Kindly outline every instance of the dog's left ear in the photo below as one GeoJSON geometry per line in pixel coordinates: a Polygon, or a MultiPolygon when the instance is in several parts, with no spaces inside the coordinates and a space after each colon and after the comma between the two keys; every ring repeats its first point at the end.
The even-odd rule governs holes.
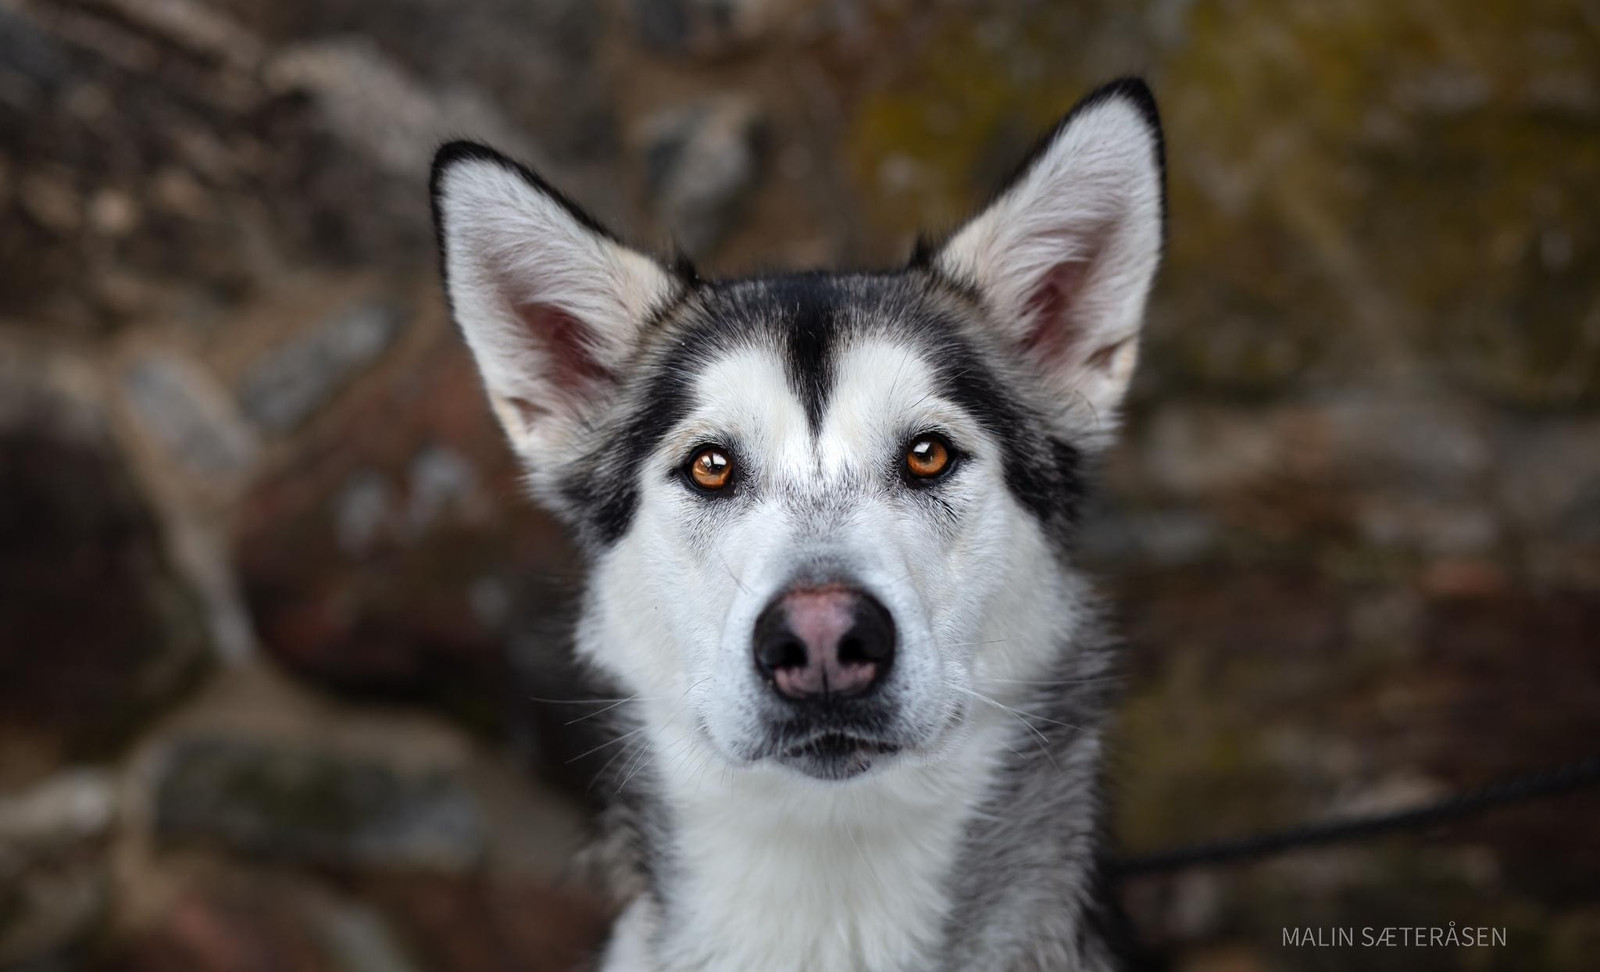
{"type": "Polygon", "coordinates": [[[581,445],[580,437],[615,394],[619,368],[637,346],[649,316],[682,288],[682,282],[655,260],[622,244],[532,171],[484,146],[456,141],[440,149],[433,165],[432,196],[447,293],[454,317],[474,355],[492,405],[513,445],[528,463],[536,489],[581,445]]]}
{"type": "Polygon", "coordinates": [[[933,266],[954,280],[975,288],[994,321],[1067,400],[1086,403],[1107,428],[1113,421],[1137,361],[1137,342],[1145,305],[1162,250],[1165,206],[1162,137],[1154,100],[1143,81],[1128,79],[1107,84],[1081,101],[1045,140],[1034,156],[991,204],[932,255],[933,266]]]}

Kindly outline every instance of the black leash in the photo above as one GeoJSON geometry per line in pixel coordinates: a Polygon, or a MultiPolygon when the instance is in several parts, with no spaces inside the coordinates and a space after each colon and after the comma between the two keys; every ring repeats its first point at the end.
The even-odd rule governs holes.
{"type": "Polygon", "coordinates": [[[1556,768],[1507,778],[1432,803],[1388,813],[1306,824],[1282,830],[1180,847],[1112,861],[1112,875],[1119,878],[1172,872],[1199,866],[1234,863],[1293,850],[1353,841],[1401,830],[1416,829],[1480,813],[1491,808],[1574,792],[1600,783],[1600,754],[1556,768]]]}

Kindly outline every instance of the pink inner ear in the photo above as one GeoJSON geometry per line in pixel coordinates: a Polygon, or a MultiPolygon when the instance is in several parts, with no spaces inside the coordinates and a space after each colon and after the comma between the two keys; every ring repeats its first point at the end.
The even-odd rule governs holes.
{"type": "Polygon", "coordinates": [[[1040,279],[1024,306],[1027,328],[1022,344],[1027,352],[1047,363],[1054,364],[1063,363],[1084,337],[1076,317],[1077,304],[1090,269],[1089,261],[1073,261],[1056,264],[1040,279]]]}
{"type": "Polygon", "coordinates": [[[558,308],[543,304],[525,303],[517,306],[516,311],[518,318],[541,355],[546,373],[542,376],[565,398],[581,399],[593,393],[597,385],[611,382],[614,377],[611,371],[597,359],[589,330],[578,318],[558,308]]]}

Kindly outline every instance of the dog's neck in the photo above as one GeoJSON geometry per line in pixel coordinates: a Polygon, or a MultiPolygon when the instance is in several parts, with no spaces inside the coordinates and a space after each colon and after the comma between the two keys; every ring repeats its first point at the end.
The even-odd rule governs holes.
{"type": "MultiPolygon", "coordinates": [[[[659,955],[666,969],[929,969],[952,904],[952,874],[969,824],[989,789],[1005,729],[993,719],[967,737],[938,763],[903,762],[848,783],[819,783],[779,769],[727,773],[716,767],[663,774],[663,805],[671,820],[672,864],[661,877],[659,955]],[[837,929],[837,934],[817,935],[819,928],[837,929]]],[[[668,737],[655,741],[667,750],[685,743],[668,737]]]]}

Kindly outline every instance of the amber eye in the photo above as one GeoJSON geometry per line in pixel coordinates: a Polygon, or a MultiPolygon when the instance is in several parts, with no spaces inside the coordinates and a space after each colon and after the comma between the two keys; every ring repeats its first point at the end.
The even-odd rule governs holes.
{"type": "Polygon", "coordinates": [[[907,450],[905,456],[906,471],[912,476],[918,479],[930,479],[941,475],[950,468],[952,457],[950,447],[940,436],[924,435],[913,440],[907,450]]]}
{"type": "Polygon", "coordinates": [[[718,447],[710,446],[702,449],[694,455],[689,467],[689,475],[696,486],[708,491],[718,491],[728,486],[732,479],[733,465],[726,453],[718,447]]]}

